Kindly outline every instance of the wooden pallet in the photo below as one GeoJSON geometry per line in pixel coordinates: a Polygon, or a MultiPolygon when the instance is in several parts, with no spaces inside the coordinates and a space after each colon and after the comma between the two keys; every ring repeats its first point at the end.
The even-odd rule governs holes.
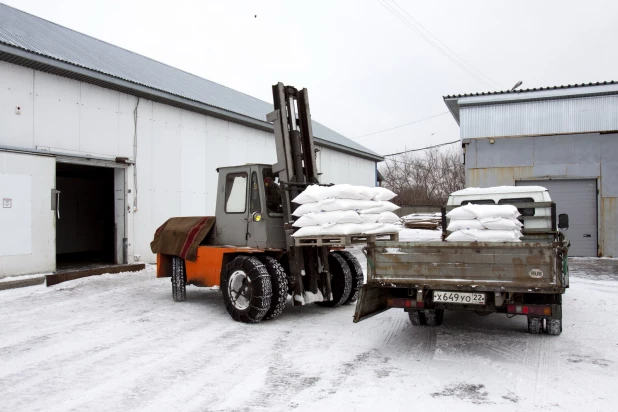
{"type": "Polygon", "coordinates": [[[363,244],[373,242],[379,239],[379,240],[398,241],[399,239],[398,233],[386,233],[388,234],[366,235],[341,235],[325,236],[303,237],[295,238],[295,246],[347,246],[357,244],[363,244]]]}

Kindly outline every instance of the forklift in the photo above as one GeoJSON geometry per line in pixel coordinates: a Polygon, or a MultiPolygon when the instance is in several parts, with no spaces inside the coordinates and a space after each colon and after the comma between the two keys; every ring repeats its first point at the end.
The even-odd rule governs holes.
{"type": "Polygon", "coordinates": [[[196,259],[190,260],[153,249],[157,256],[157,277],[171,277],[173,300],[185,301],[187,284],[203,287],[219,286],[228,312],[234,320],[247,323],[257,323],[265,319],[274,319],[282,313],[291,294],[295,306],[313,303],[325,307],[335,307],[355,301],[364,282],[363,271],[357,259],[345,249],[345,242],[324,246],[300,241],[292,236],[295,230],[293,213],[296,207],[291,201],[310,185],[319,184],[307,89],[300,90],[278,83],[272,87],[275,110],[267,115],[267,120],[273,123],[277,155],[277,164],[253,164],[218,168],[218,185],[215,217],[205,217],[199,222],[215,221],[197,247],[196,259]]]}

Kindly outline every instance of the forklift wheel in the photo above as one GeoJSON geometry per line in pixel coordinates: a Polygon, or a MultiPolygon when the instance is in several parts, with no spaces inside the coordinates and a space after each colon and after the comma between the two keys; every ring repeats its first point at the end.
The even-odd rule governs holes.
{"type": "Polygon", "coordinates": [[[185,260],[179,257],[175,256],[172,259],[172,274],[171,278],[172,286],[172,292],[173,298],[175,302],[181,302],[185,301],[186,297],[186,279],[185,260]]]}
{"type": "Polygon", "coordinates": [[[328,258],[331,280],[331,284],[332,300],[320,302],[316,302],[317,305],[324,307],[337,307],[341,305],[349,298],[352,287],[352,276],[350,268],[343,257],[337,253],[331,252],[328,258]]]}
{"type": "Polygon", "coordinates": [[[263,319],[270,307],[272,292],[271,279],[266,267],[256,257],[250,256],[238,256],[227,264],[221,276],[220,286],[222,291],[224,303],[228,312],[234,320],[246,323],[258,323],[263,319]]]}
{"type": "Polygon", "coordinates": [[[279,316],[286,306],[288,293],[288,282],[284,268],[277,260],[269,256],[263,256],[259,258],[265,266],[270,276],[272,288],[272,295],[270,307],[264,317],[265,320],[273,319],[279,316]]]}
{"type": "Polygon", "coordinates": [[[360,290],[364,284],[364,277],[363,270],[357,258],[353,254],[348,251],[341,250],[343,251],[334,252],[342,256],[350,268],[352,277],[352,287],[349,298],[343,303],[352,303],[357,301],[360,290]]]}

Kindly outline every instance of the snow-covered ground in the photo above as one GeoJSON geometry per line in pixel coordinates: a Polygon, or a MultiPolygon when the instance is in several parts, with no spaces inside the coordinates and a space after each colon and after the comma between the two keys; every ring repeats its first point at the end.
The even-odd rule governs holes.
{"type": "Polygon", "coordinates": [[[618,404],[618,325],[615,321],[618,305],[617,260],[572,259],[571,288],[564,298],[564,332],[558,337],[526,334],[526,318],[495,315],[480,317],[470,313],[447,312],[441,328],[413,328],[403,310],[391,310],[358,324],[352,324],[354,305],[331,309],[316,306],[294,307],[290,303],[280,318],[253,326],[232,321],[222,304],[220,291],[188,287],[187,302],[173,303],[169,279],[156,279],[153,266],[139,273],[96,276],[50,287],[38,286],[0,292],[0,411],[57,411],[74,410],[113,411],[258,411],[405,410],[454,411],[483,410],[612,411],[618,404]]]}

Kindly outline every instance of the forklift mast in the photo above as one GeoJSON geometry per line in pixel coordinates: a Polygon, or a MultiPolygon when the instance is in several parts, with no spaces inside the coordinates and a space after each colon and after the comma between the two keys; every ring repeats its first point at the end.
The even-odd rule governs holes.
{"type": "MultiPolygon", "coordinates": [[[[308,186],[314,184],[319,184],[307,89],[297,90],[296,88],[279,83],[272,86],[274,106],[275,110],[267,115],[267,120],[273,123],[277,155],[277,163],[273,165],[273,174],[278,175],[282,191],[282,204],[284,220],[284,228],[291,275],[296,279],[294,286],[294,295],[301,295],[307,289],[313,293],[317,293],[319,278],[323,295],[328,299],[331,294],[330,278],[328,274],[328,255],[329,251],[327,247],[297,247],[292,236],[294,229],[292,225],[294,221],[292,214],[296,208],[291,201],[308,186]]],[[[294,299],[295,304],[299,303],[294,299]]]]}
{"type": "Polygon", "coordinates": [[[293,239],[291,239],[293,218],[292,214],[296,207],[290,202],[310,184],[319,184],[312,130],[308,96],[307,89],[297,90],[296,88],[279,83],[272,87],[275,110],[267,115],[267,120],[273,123],[277,155],[277,163],[273,165],[273,173],[278,174],[282,189],[282,202],[286,235],[291,235],[287,242],[288,246],[294,245],[293,239]]]}

